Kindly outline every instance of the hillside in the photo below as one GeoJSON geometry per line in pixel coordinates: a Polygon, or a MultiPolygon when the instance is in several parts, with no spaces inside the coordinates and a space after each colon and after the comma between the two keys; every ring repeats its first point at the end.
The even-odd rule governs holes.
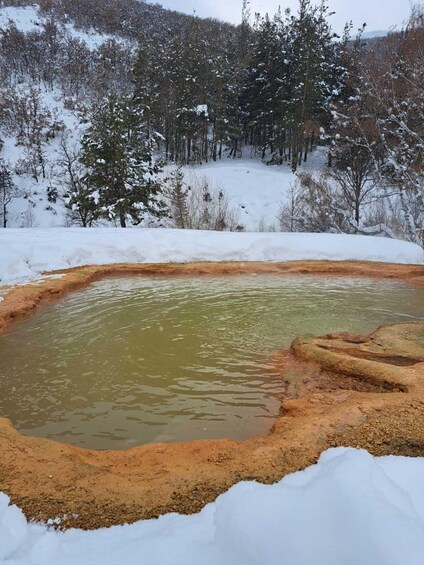
{"type": "Polygon", "coordinates": [[[423,211],[420,203],[423,171],[415,157],[416,141],[422,134],[421,44],[423,39],[420,11],[414,11],[405,31],[378,38],[335,37],[328,20],[329,10],[314,8],[305,0],[300,0],[298,13],[253,19],[246,8],[239,27],[215,20],[193,17],[139,1],[43,0],[37,3],[21,0],[5,0],[0,8],[1,60],[0,114],[1,216],[3,227],[104,226],[173,227],[201,229],[314,231],[384,235],[420,242],[423,211]],[[126,153],[126,177],[120,181],[122,187],[133,180],[119,197],[107,180],[118,174],[109,151],[126,153]],[[106,147],[119,130],[115,116],[120,112],[132,141],[127,147],[106,147]],[[407,116],[402,108],[405,87],[409,92],[407,116]],[[402,69],[393,83],[392,68],[402,69]]]}

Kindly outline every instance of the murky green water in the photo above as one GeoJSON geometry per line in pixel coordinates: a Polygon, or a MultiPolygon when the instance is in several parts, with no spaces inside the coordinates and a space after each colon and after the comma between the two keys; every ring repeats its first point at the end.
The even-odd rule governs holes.
{"type": "Polygon", "coordinates": [[[424,295],[420,289],[402,283],[362,279],[303,276],[246,275],[221,277],[159,278],[135,277],[103,280],[42,309],[34,316],[18,323],[0,338],[0,414],[10,417],[18,429],[25,434],[53,438],[80,446],[101,449],[119,449],[155,441],[177,441],[220,437],[243,438],[269,430],[278,411],[282,384],[268,364],[269,357],[277,350],[288,345],[299,334],[347,330],[360,333],[369,332],[382,323],[424,319],[424,295]]]}

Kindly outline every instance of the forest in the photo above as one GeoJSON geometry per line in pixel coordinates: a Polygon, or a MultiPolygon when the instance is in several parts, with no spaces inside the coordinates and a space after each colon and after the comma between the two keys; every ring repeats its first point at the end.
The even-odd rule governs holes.
{"type": "MultiPolygon", "coordinates": [[[[273,15],[251,14],[247,0],[240,7],[242,17],[240,26],[185,15],[135,0],[119,1],[39,0],[40,23],[29,32],[18,28],[12,21],[0,30],[0,200],[2,227],[7,227],[14,198],[24,198],[31,203],[35,193],[45,190],[51,210],[59,200],[66,208],[68,225],[90,226],[112,221],[121,226],[150,224],[213,229],[244,229],[230,218],[223,191],[214,192],[204,185],[196,188],[204,219],[195,223],[191,190],[180,167],[249,156],[271,167],[290,167],[294,180],[284,202],[275,212],[280,230],[386,235],[422,244],[424,209],[424,8],[417,4],[403,27],[372,43],[361,38],[364,28],[355,31],[348,22],[341,37],[332,30],[330,12],[325,2],[317,6],[308,0],[300,0],[297,12],[280,11],[273,15]],[[304,168],[310,155],[320,153],[320,167],[304,168]]],[[[2,0],[1,8],[21,8],[34,6],[30,0],[2,0]]],[[[29,206],[26,221],[29,227],[34,224],[29,206]]]]}

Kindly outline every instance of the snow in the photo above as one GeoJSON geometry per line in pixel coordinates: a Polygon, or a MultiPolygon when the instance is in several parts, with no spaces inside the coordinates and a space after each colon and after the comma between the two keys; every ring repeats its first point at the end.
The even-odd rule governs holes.
{"type": "MultiPolygon", "coordinates": [[[[185,182],[189,185],[205,177],[212,187],[222,188],[228,197],[231,207],[238,211],[240,223],[244,226],[246,231],[265,231],[278,227],[277,217],[282,203],[286,201],[291,185],[296,179],[289,166],[267,166],[258,159],[231,159],[223,158],[220,162],[184,167],[185,182]]],[[[23,189],[39,193],[32,199],[36,205],[31,209],[34,219],[32,227],[58,227],[65,224],[65,210],[60,200],[54,205],[47,201],[46,192],[49,178],[43,185],[42,179],[37,183],[25,175],[19,176],[15,175],[14,182],[23,189]],[[49,211],[52,207],[54,212],[49,211]]],[[[70,139],[74,144],[78,143],[78,136],[82,134],[82,129],[75,115],[64,107],[59,95],[55,92],[41,90],[43,105],[53,113],[54,109],[68,129],[70,139]]],[[[23,198],[17,198],[10,203],[9,227],[28,226],[25,215],[29,202],[23,198]]],[[[5,141],[4,156],[7,162],[16,163],[23,155],[23,148],[16,145],[16,138],[3,136],[5,141]]],[[[49,162],[54,163],[59,157],[59,137],[46,148],[49,162]]],[[[164,175],[168,174],[174,168],[167,165],[164,175]]]]}
{"type": "MultiPolygon", "coordinates": [[[[54,164],[60,159],[60,135],[44,147],[48,159],[46,179],[39,178],[37,183],[30,175],[22,174],[13,174],[13,181],[26,196],[13,199],[8,208],[8,226],[15,227],[25,226],[30,227],[52,227],[64,225],[64,205],[59,199],[56,203],[48,202],[47,188],[53,184],[50,174],[54,169],[54,164]]],[[[41,86],[39,91],[43,109],[48,111],[67,127],[67,138],[70,143],[79,143],[79,137],[83,129],[80,125],[76,115],[64,107],[64,102],[58,89],[48,89],[41,86]]],[[[16,137],[9,134],[1,134],[4,145],[2,155],[5,161],[15,167],[19,160],[25,158],[25,147],[17,143],[16,137]]],[[[17,92],[23,96],[27,95],[29,84],[24,82],[17,87],[17,92]]]]}
{"type": "Polygon", "coordinates": [[[185,181],[188,185],[196,179],[207,178],[210,184],[224,190],[228,197],[231,206],[238,210],[240,223],[245,227],[246,231],[256,231],[260,229],[265,230],[276,225],[281,203],[285,201],[291,185],[296,179],[289,166],[267,166],[258,159],[231,159],[225,158],[221,161],[196,166],[184,167],[185,181]]]}
{"type": "MultiPolygon", "coordinates": [[[[10,22],[13,22],[17,29],[23,33],[42,32],[42,24],[47,20],[39,11],[37,5],[20,7],[18,6],[0,7],[0,30],[5,29],[9,26],[10,22]]],[[[116,35],[111,35],[100,33],[92,28],[83,30],[77,28],[71,23],[67,23],[63,25],[62,30],[68,36],[81,41],[85,43],[89,49],[93,51],[101,46],[109,40],[114,40],[130,46],[135,46],[135,43],[116,35]]]]}
{"type": "Polygon", "coordinates": [[[195,109],[196,114],[200,116],[201,115],[208,116],[208,105],[206,104],[199,104],[201,105],[197,105],[195,109]]]}
{"type": "MultiPolygon", "coordinates": [[[[253,151],[251,147],[243,147],[243,158],[228,158],[225,153],[221,160],[200,165],[183,167],[184,181],[189,185],[199,179],[206,178],[211,186],[222,189],[228,197],[231,207],[239,211],[239,221],[244,227],[246,231],[271,231],[279,229],[278,217],[282,203],[287,203],[292,185],[297,182],[297,175],[293,173],[289,164],[277,165],[266,165],[253,151]]],[[[301,165],[299,172],[323,170],[326,160],[325,149],[319,148],[310,154],[307,162],[301,165]]]]}
{"type": "Polygon", "coordinates": [[[255,482],[243,482],[236,485],[196,515],[187,516],[168,514],[156,520],[141,521],[134,524],[87,532],[79,530],[55,531],[46,525],[28,523],[20,510],[11,504],[6,496],[0,494],[0,563],[11,565],[114,565],[121,563],[136,565],[283,565],[422,565],[424,550],[424,458],[388,457],[375,458],[365,451],[346,448],[335,448],[322,454],[317,465],[287,476],[274,485],[262,485],[255,482]]]}
{"type": "Polygon", "coordinates": [[[0,8],[0,29],[6,29],[9,25],[12,21],[17,28],[17,29],[23,33],[28,33],[40,30],[40,26],[42,22],[42,19],[39,14],[38,7],[34,5],[35,6],[15,7],[6,7],[0,8]]]}
{"type": "Polygon", "coordinates": [[[114,40],[122,44],[127,44],[132,47],[133,43],[118,36],[114,35],[109,35],[100,33],[93,29],[85,30],[77,29],[73,24],[67,23],[64,27],[69,36],[75,39],[77,39],[86,44],[89,49],[93,51],[101,47],[105,43],[110,40],[114,40]]]}
{"type": "Polygon", "coordinates": [[[41,272],[91,264],[107,264],[127,262],[136,263],[157,263],[203,261],[278,261],[301,260],[356,260],[414,264],[422,264],[424,260],[423,248],[408,242],[384,238],[350,235],[295,233],[249,233],[156,229],[83,228],[15,229],[0,229],[0,282],[4,284],[24,281],[39,276],[41,272]]]}

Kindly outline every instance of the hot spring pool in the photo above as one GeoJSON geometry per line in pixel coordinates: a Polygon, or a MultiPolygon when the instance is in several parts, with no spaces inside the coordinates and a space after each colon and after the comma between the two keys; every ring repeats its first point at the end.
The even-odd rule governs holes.
{"type": "Polygon", "coordinates": [[[342,277],[267,275],[157,277],[135,276],[102,280],[42,308],[34,315],[13,325],[0,339],[0,415],[10,418],[17,429],[24,434],[52,438],[86,448],[101,449],[122,449],[146,443],[229,437],[239,439],[268,432],[278,413],[283,384],[269,362],[274,352],[288,346],[297,335],[345,331],[367,334],[381,324],[424,319],[424,298],[421,289],[402,282],[342,277]]]}

